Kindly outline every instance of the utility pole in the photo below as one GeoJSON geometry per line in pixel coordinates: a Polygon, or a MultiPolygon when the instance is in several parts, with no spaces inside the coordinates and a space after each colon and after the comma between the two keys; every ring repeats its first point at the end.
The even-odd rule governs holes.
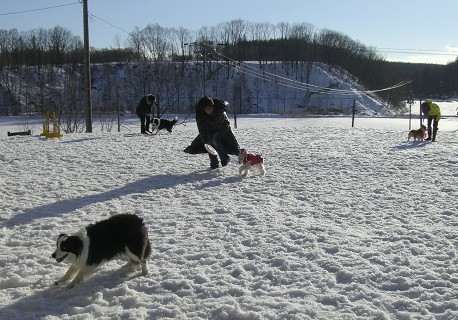
{"type": "Polygon", "coordinates": [[[85,90],[86,112],[86,133],[92,133],[92,117],[91,94],[91,74],[90,65],[89,38],[88,15],[88,7],[87,0],[82,0],[83,4],[83,14],[84,36],[84,50],[85,70],[84,74],[85,78],[85,90]]]}

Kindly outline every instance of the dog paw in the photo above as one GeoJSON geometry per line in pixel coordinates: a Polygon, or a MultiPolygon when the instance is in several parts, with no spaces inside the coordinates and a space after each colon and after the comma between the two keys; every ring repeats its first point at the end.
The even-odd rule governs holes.
{"type": "Polygon", "coordinates": [[[144,276],[148,275],[148,271],[146,267],[147,266],[142,266],[142,276],[144,276]]]}
{"type": "Polygon", "coordinates": [[[76,280],[71,281],[67,286],[66,285],[67,289],[71,289],[81,281],[78,280],[76,280]]]}

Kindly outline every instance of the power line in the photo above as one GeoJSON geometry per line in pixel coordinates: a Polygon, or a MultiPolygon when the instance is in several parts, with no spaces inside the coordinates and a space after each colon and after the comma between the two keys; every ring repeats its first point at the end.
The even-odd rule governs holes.
{"type": "MultiPolygon", "coordinates": [[[[365,95],[375,93],[392,90],[406,85],[412,82],[412,80],[405,80],[385,88],[373,90],[358,90],[354,88],[346,89],[337,89],[318,86],[304,83],[265,71],[260,71],[258,68],[242,62],[237,61],[220,53],[215,50],[215,52],[222,60],[226,60],[230,67],[234,68],[236,72],[244,73],[245,74],[261,80],[292,88],[316,93],[327,94],[346,95],[350,94],[352,95],[361,94],[365,95]]],[[[205,46],[210,47],[210,45],[202,42],[205,46]]]]}
{"type": "MultiPolygon", "coordinates": [[[[25,13],[34,12],[52,9],[62,7],[69,6],[82,3],[79,0],[78,2],[74,2],[66,4],[59,5],[41,8],[18,11],[6,13],[0,13],[0,16],[14,15],[19,14],[25,13]]],[[[103,19],[89,12],[89,16],[92,18],[97,19],[127,34],[131,33],[127,31],[103,19]]]]}
{"type": "Polygon", "coordinates": [[[438,55],[453,56],[457,56],[458,52],[449,51],[432,49],[426,50],[411,49],[405,48],[377,48],[377,52],[392,53],[414,54],[427,55],[438,55]]]}
{"type": "Polygon", "coordinates": [[[446,50],[432,49],[421,50],[421,49],[402,48],[398,48],[389,47],[385,48],[378,48],[376,49],[383,50],[396,50],[411,51],[428,52],[447,52],[446,50]]]}
{"type": "Polygon", "coordinates": [[[48,7],[33,9],[26,10],[13,12],[5,13],[0,13],[0,16],[13,15],[25,13],[52,9],[62,7],[78,4],[80,4],[80,2],[74,2],[72,3],[71,3],[59,5],[48,7]]]}
{"type": "Polygon", "coordinates": [[[88,14],[92,17],[90,18],[95,18],[115,28],[119,30],[124,32],[124,33],[128,34],[131,33],[127,31],[107,21],[91,13],[90,14],[88,14]]]}

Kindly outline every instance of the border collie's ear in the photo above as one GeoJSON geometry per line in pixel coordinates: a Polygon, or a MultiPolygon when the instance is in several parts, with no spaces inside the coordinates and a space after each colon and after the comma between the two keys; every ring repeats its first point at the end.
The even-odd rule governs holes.
{"type": "Polygon", "coordinates": [[[61,239],[63,237],[68,235],[66,234],[62,233],[58,236],[57,240],[61,239]]]}

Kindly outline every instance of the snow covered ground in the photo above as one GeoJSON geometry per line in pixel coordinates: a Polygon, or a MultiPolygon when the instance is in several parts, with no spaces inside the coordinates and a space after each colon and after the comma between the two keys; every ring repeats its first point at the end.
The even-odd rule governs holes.
{"type": "MultiPolygon", "coordinates": [[[[0,224],[0,319],[337,319],[458,319],[458,132],[457,104],[445,105],[436,143],[407,142],[408,119],[378,118],[357,118],[353,129],[350,118],[289,118],[272,116],[240,117],[235,134],[242,146],[264,155],[267,174],[260,177],[255,171],[244,179],[237,175],[238,165],[235,158],[223,169],[208,172],[209,160],[205,155],[189,155],[181,152],[195,136],[197,130],[194,122],[177,126],[172,134],[161,133],[156,136],[141,136],[136,118],[124,119],[122,132],[100,132],[63,135],[62,139],[45,139],[38,136],[41,131],[39,123],[31,123],[33,135],[8,137],[6,131],[17,131],[22,125],[22,118],[0,118],[1,207],[0,224]],[[86,225],[118,213],[135,213],[145,218],[153,248],[147,277],[142,277],[140,270],[119,269],[126,262],[117,260],[105,264],[90,278],[70,290],[51,284],[64,273],[67,266],[51,259],[58,233],[71,233],[86,225]]],[[[411,127],[418,128],[417,118],[411,127]]]]}

